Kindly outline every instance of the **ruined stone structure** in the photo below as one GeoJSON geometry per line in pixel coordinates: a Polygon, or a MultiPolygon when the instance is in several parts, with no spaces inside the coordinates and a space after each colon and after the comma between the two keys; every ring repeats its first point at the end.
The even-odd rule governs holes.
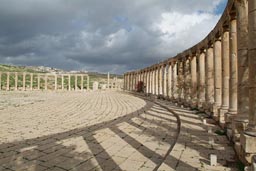
{"type": "Polygon", "coordinates": [[[10,72],[0,72],[0,90],[7,90],[5,91],[14,90],[24,90],[22,91],[29,90],[67,90],[69,91],[74,90],[76,91],[81,90],[81,91],[85,89],[89,90],[89,76],[86,74],[54,74],[42,73],[10,72]],[[72,85],[71,79],[73,78],[74,82],[72,85]],[[78,78],[79,80],[79,85],[78,82],[78,78]],[[5,79],[2,78],[5,77],[5,79]],[[12,82],[13,84],[10,83],[12,82]]]}
{"type": "Polygon", "coordinates": [[[144,93],[154,95],[167,99],[182,106],[189,107],[205,112],[213,117],[221,126],[227,130],[227,134],[230,140],[234,143],[236,151],[240,158],[245,163],[251,163],[251,158],[256,152],[256,0],[229,0],[226,8],[221,18],[215,27],[204,40],[174,57],[169,58],[164,61],[140,70],[129,72],[124,74],[124,89],[130,91],[136,91],[136,87],[139,81],[143,82],[145,86],[144,93]]]}

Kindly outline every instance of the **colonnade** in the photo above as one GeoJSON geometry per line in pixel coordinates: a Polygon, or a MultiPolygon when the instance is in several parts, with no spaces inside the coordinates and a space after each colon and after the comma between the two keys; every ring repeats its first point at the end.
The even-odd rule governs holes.
{"type": "Polygon", "coordinates": [[[124,74],[124,89],[128,91],[136,91],[137,85],[140,80],[144,83],[144,93],[157,96],[169,100],[178,105],[197,109],[210,115],[225,129],[228,137],[235,145],[235,149],[241,160],[245,163],[250,163],[252,156],[256,154],[256,0],[229,0],[226,8],[221,18],[215,27],[206,38],[196,45],[174,57],[140,70],[128,72],[124,74]]]}
{"type": "Polygon", "coordinates": [[[89,90],[89,83],[90,79],[88,75],[86,74],[59,74],[37,73],[15,72],[0,72],[0,90],[7,90],[5,91],[14,90],[24,90],[22,91],[29,90],[66,90],[70,91],[73,90],[77,91],[79,90],[83,91],[85,89],[89,90]]]}

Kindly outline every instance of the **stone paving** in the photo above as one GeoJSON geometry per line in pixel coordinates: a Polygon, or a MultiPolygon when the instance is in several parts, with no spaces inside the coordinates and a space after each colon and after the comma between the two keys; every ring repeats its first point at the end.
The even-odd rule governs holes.
{"type": "Polygon", "coordinates": [[[29,92],[1,93],[0,108],[0,170],[7,171],[15,170],[48,171],[78,171],[89,170],[96,171],[100,170],[109,171],[118,171],[122,170],[131,171],[146,171],[155,170],[160,166],[159,170],[163,171],[178,170],[182,171],[191,170],[237,170],[232,168],[235,154],[232,148],[228,143],[225,136],[221,136],[214,133],[219,128],[208,119],[208,124],[204,125],[202,122],[203,115],[196,114],[191,111],[171,105],[165,101],[159,101],[180,116],[181,124],[179,138],[176,138],[179,132],[179,123],[175,114],[170,112],[161,105],[156,104],[131,95],[112,91],[103,91],[101,92],[29,92]],[[218,165],[215,167],[209,166],[209,153],[215,153],[218,157],[218,165]],[[164,157],[172,145],[176,145],[166,159],[164,157]],[[209,145],[209,137],[213,137],[216,142],[209,145]],[[208,132],[208,127],[212,128],[213,132],[208,132]]]}

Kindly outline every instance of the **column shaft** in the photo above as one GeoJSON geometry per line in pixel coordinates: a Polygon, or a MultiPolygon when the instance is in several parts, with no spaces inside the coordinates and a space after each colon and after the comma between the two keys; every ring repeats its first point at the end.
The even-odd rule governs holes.
{"type": "Polygon", "coordinates": [[[84,88],[84,82],[83,84],[84,80],[84,76],[83,75],[79,76],[81,77],[81,90],[85,89],[84,88]]]}
{"type": "Polygon", "coordinates": [[[27,90],[26,89],[26,73],[24,71],[23,76],[23,91],[27,90]]]}
{"type": "Polygon", "coordinates": [[[40,83],[41,79],[39,73],[37,76],[37,89],[40,90],[40,83]]]}
{"type": "Polygon", "coordinates": [[[176,60],[172,65],[173,65],[172,70],[172,100],[175,101],[178,99],[178,72],[177,74],[178,68],[178,64],[176,60]]]}
{"type": "Polygon", "coordinates": [[[172,86],[173,86],[172,81],[173,83],[172,77],[173,79],[172,74],[173,74],[172,71],[172,67],[171,63],[169,63],[168,67],[168,71],[167,75],[168,73],[167,78],[167,96],[169,99],[172,95],[172,89],[173,91],[172,86]]]}
{"type": "Polygon", "coordinates": [[[213,47],[209,47],[206,52],[206,69],[205,67],[206,75],[206,107],[206,111],[210,113],[212,113],[212,109],[214,101],[214,78],[213,61],[213,47]]]}
{"type": "Polygon", "coordinates": [[[155,76],[156,80],[156,84],[155,82],[156,86],[155,93],[157,95],[159,95],[159,70],[160,69],[156,68],[155,76]]]}
{"type": "Polygon", "coordinates": [[[89,79],[89,74],[87,77],[87,90],[90,90],[90,86],[89,88],[90,84],[89,79]]]}
{"type": "Polygon", "coordinates": [[[55,75],[55,90],[59,89],[58,88],[58,77],[56,73],[55,75]]]}
{"type": "Polygon", "coordinates": [[[229,34],[228,27],[224,27],[223,29],[222,38],[222,44],[221,42],[222,48],[221,47],[222,51],[222,98],[221,102],[222,102],[221,108],[219,111],[219,122],[222,124],[229,122],[231,122],[232,121],[228,121],[227,118],[225,120],[225,113],[228,112],[229,104],[229,88],[230,70],[230,53],[229,34]]]}
{"type": "Polygon", "coordinates": [[[191,72],[191,89],[190,94],[191,102],[190,104],[192,108],[195,108],[196,107],[197,97],[197,92],[198,94],[197,87],[197,79],[198,81],[197,76],[197,59],[196,55],[193,55],[193,56],[191,60],[191,68],[190,66],[191,72]]]}
{"type": "Polygon", "coordinates": [[[0,90],[2,90],[2,72],[0,72],[0,90]]]}
{"type": "Polygon", "coordinates": [[[61,78],[61,85],[63,91],[64,89],[64,75],[62,75],[61,78]]]}
{"type": "Polygon", "coordinates": [[[68,90],[71,91],[71,75],[68,75],[68,90]]]}
{"type": "MultiPolygon", "coordinates": [[[[110,75],[108,71],[107,80],[107,87],[109,90],[109,87],[110,75]]],[[[87,89],[88,89],[88,88],[87,87],[87,89]]]]}
{"type": "Polygon", "coordinates": [[[77,81],[77,75],[75,75],[75,91],[77,91],[77,83],[78,79],[77,81]]]}
{"type": "Polygon", "coordinates": [[[163,67],[164,78],[163,76],[163,93],[164,97],[167,97],[167,90],[168,92],[167,87],[167,70],[168,72],[167,67],[165,64],[163,67]]]}
{"type": "Polygon", "coordinates": [[[199,90],[198,88],[199,93],[199,97],[198,101],[199,99],[198,104],[199,108],[202,108],[203,106],[204,101],[205,103],[205,52],[201,52],[199,58],[199,90]]]}
{"type": "Polygon", "coordinates": [[[19,73],[15,72],[15,90],[18,90],[18,74],[19,73]]]}
{"type": "Polygon", "coordinates": [[[152,73],[153,79],[152,88],[152,92],[155,96],[156,92],[156,71],[157,70],[153,69],[152,73]]]}
{"type": "Polygon", "coordinates": [[[229,83],[230,87],[229,92],[229,113],[232,114],[236,114],[237,112],[237,21],[234,19],[232,19],[230,23],[230,81],[229,83]]]}
{"type": "Polygon", "coordinates": [[[237,15],[237,43],[238,41],[237,48],[237,72],[238,76],[237,81],[237,113],[236,120],[240,120],[244,122],[248,122],[249,104],[249,87],[248,82],[249,78],[248,49],[248,2],[244,0],[243,0],[239,3],[237,3],[237,8],[239,15],[237,15]]]}
{"type": "Polygon", "coordinates": [[[184,101],[185,105],[189,105],[188,104],[190,100],[190,88],[191,84],[190,77],[190,59],[188,58],[187,57],[184,61],[184,101]]]}
{"type": "Polygon", "coordinates": [[[45,90],[48,90],[48,77],[49,76],[45,75],[45,90]]]}
{"type": "Polygon", "coordinates": [[[30,76],[30,90],[33,90],[33,73],[31,73],[30,76]]]}
{"type": "Polygon", "coordinates": [[[255,131],[256,133],[256,73],[255,75],[256,71],[256,2],[255,0],[251,0],[248,5],[250,9],[249,10],[249,129],[245,132],[252,134],[250,135],[256,136],[255,131]]]}
{"type": "Polygon", "coordinates": [[[221,50],[221,43],[220,39],[216,39],[214,45],[214,102],[213,111],[213,115],[216,120],[219,120],[218,113],[220,112],[218,112],[221,105],[221,100],[222,100],[221,96],[222,88],[222,75],[221,77],[222,71],[222,66],[221,59],[222,61],[221,50]]]}
{"type": "Polygon", "coordinates": [[[9,91],[10,89],[10,72],[7,72],[7,77],[6,90],[9,91]]]}

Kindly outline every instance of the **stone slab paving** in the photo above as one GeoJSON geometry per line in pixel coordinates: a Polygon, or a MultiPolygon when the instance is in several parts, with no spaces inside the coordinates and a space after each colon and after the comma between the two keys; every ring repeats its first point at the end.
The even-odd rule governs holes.
{"type": "MultiPolygon", "coordinates": [[[[104,91],[100,92],[15,92],[1,93],[0,126],[0,170],[7,171],[19,170],[38,171],[65,171],[69,170],[73,171],[94,170],[114,171],[121,170],[133,171],[140,170],[144,171],[152,170],[157,166],[161,164],[168,149],[174,144],[177,133],[177,121],[176,117],[165,109],[155,104],[136,97],[118,92],[110,91],[104,91]]],[[[172,168],[171,163],[165,162],[166,167],[172,168]]]]}
{"type": "Polygon", "coordinates": [[[216,134],[215,132],[221,130],[219,126],[214,121],[205,114],[178,107],[166,101],[160,100],[155,101],[165,106],[172,110],[179,115],[181,123],[180,132],[177,142],[174,147],[170,154],[166,159],[159,169],[159,170],[164,171],[171,171],[173,170],[180,171],[238,171],[237,166],[237,159],[236,155],[232,146],[225,135],[216,134]],[[217,166],[210,166],[210,154],[214,154],[217,155],[217,166]],[[204,124],[204,120],[207,122],[204,124]]]}

